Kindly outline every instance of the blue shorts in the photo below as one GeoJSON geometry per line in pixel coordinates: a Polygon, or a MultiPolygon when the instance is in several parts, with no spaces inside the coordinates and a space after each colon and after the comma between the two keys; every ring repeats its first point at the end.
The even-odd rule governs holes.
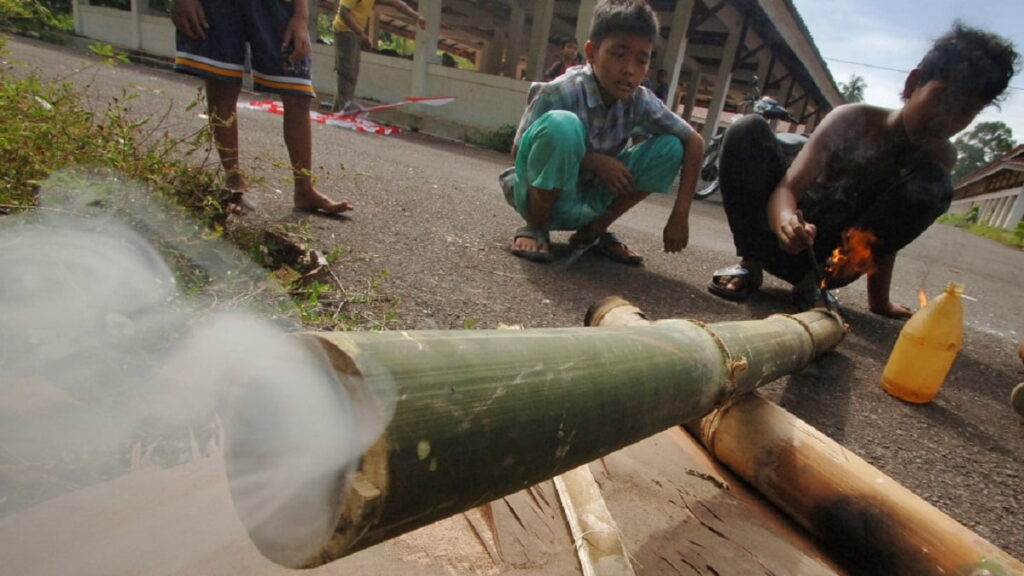
{"type": "Polygon", "coordinates": [[[204,77],[241,84],[244,71],[246,44],[250,47],[254,86],[259,90],[268,92],[314,96],[310,73],[310,57],[294,64],[286,60],[292,47],[283,47],[281,40],[293,13],[293,2],[282,0],[201,0],[209,27],[204,39],[189,39],[181,31],[176,31],[176,45],[175,70],[204,77]]]}

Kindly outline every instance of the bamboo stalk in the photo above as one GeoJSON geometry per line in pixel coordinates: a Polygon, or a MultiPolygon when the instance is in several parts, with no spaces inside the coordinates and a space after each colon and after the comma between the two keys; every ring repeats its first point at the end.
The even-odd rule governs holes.
{"type": "Polygon", "coordinates": [[[636,576],[616,524],[587,465],[583,465],[553,478],[575,546],[583,576],[636,576]]]}
{"type": "MultiPolygon", "coordinates": [[[[822,433],[775,405],[754,394],[740,396],[698,421],[685,426],[703,443],[710,453],[816,537],[833,555],[858,573],[902,575],[944,574],[982,575],[1024,574],[1024,565],[928,503],[822,433]]],[[[639,309],[621,300],[605,302],[591,323],[604,326],[651,325],[639,309]]]]}
{"type": "MultiPolygon", "coordinates": [[[[257,391],[236,395],[233,417],[227,418],[227,467],[234,503],[256,546],[271,560],[290,567],[312,567],[511,493],[598,458],[682,422],[699,418],[730,398],[799,369],[840,341],[844,333],[836,316],[816,311],[793,316],[775,316],[759,321],[707,325],[675,319],[646,326],[565,329],[315,333],[306,338],[325,353],[331,368],[340,381],[339,394],[382,404],[393,397],[394,412],[376,443],[363,455],[356,471],[339,471],[335,495],[321,503],[304,494],[295,494],[284,508],[267,516],[253,507],[267,487],[236,479],[260,469],[287,471],[295,455],[273,453],[266,432],[275,413],[266,406],[268,395],[257,391]],[[318,508],[327,509],[317,522],[305,521],[318,508]]],[[[301,418],[280,423],[295,437],[317,433],[301,418]]]]}

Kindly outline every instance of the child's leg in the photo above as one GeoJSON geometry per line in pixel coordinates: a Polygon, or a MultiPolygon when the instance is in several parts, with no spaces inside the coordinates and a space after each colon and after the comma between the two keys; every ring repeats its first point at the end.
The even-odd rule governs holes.
{"type": "Polygon", "coordinates": [[[332,107],[333,112],[341,112],[347,103],[354,101],[355,89],[358,78],[361,59],[361,50],[359,36],[352,32],[334,32],[335,50],[336,91],[332,107]]]}
{"type": "Polygon", "coordinates": [[[855,227],[873,232],[877,236],[876,252],[884,254],[894,254],[922,234],[936,219],[948,209],[952,199],[953,189],[948,170],[937,162],[924,162],[910,168],[906,173],[881,192],[856,223],[855,227]]]}
{"type": "Polygon", "coordinates": [[[217,148],[221,163],[227,177],[226,185],[231,191],[244,192],[247,188],[247,183],[240,171],[239,160],[239,144],[237,110],[237,102],[242,84],[209,77],[206,81],[206,90],[209,119],[215,146],[217,148]]]}
{"type": "MultiPolygon", "coordinates": [[[[552,111],[540,117],[523,135],[517,152],[513,204],[517,211],[531,227],[546,229],[574,229],[581,216],[591,221],[595,215],[576,191],[580,165],[585,152],[584,127],[578,117],[568,111],[552,111]]],[[[516,243],[531,244],[530,238],[519,238],[516,243]]],[[[524,250],[533,247],[519,246],[524,250]]]]}
{"type": "MultiPolygon", "coordinates": [[[[203,38],[189,38],[180,31],[176,31],[176,54],[174,68],[178,71],[205,78],[207,110],[214,143],[227,177],[226,187],[237,194],[247,190],[247,183],[240,171],[238,128],[236,106],[241,88],[245,56],[245,31],[237,19],[239,8],[234,2],[203,2],[203,10],[210,25],[203,38]]],[[[226,208],[229,213],[239,213],[243,211],[238,201],[228,201],[226,208]]]]}
{"type": "Polygon", "coordinates": [[[767,121],[756,114],[750,114],[734,122],[724,136],[719,161],[719,176],[723,203],[738,255],[745,259],[763,260],[777,250],[777,241],[770,229],[765,211],[768,199],[786,171],[785,158],[767,121]]]}
{"type": "Polygon", "coordinates": [[[765,260],[779,255],[777,240],[770,229],[765,211],[768,199],[787,169],[785,159],[768,122],[759,115],[751,114],[736,120],[724,135],[719,158],[719,178],[723,204],[738,256],[742,259],[739,268],[731,267],[716,271],[709,288],[714,294],[731,299],[742,299],[762,284],[762,266],[765,260]]]}
{"type": "MultiPolygon", "coordinates": [[[[683,155],[683,145],[675,135],[661,135],[647,140],[622,152],[618,158],[627,167],[634,178],[634,194],[616,195],[610,205],[594,220],[579,230],[579,238],[591,238],[607,230],[610,225],[625,213],[652,193],[667,193],[680,169],[683,155]]],[[[640,257],[624,244],[606,248],[620,251],[625,259],[636,259],[640,257]]]]}
{"type": "Polygon", "coordinates": [[[311,103],[315,95],[310,78],[310,57],[294,62],[290,60],[291,46],[282,47],[280,41],[292,16],[293,4],[283,2],[264,2],[260,0],[246,0],[251,16],[247,21],[247,38],[251,48],[254,84],[263,90],[280,94],[284,108],[283,123],[283,134],[293,173],[293,201],[296,209],[337,214],[353,209],[349,203],[333,201],[316,190],[312,183],[312,136],[309,113],[311,103]]]}

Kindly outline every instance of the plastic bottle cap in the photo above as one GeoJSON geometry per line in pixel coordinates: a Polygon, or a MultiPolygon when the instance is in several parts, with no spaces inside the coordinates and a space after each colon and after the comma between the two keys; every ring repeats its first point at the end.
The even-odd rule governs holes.
{"type": "Polygon", "coordinates": [[[960,297],[963,293],[965,288],[964,284],[959,283],[950,281],[952,282],[948,282],[945,288],[945,292],[955,294],[960,297]]]}

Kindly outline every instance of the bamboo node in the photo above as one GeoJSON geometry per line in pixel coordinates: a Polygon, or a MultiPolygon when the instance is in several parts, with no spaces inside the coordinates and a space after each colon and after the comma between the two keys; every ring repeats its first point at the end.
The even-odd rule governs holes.
{"type": "Polygon", "coordinates": [[[734,376],[739,373],[746,371],[750,367],[746,357],[741,356],[737,358],[730,358],[728,361],[728,365],[730,376],[734,376]]]}

